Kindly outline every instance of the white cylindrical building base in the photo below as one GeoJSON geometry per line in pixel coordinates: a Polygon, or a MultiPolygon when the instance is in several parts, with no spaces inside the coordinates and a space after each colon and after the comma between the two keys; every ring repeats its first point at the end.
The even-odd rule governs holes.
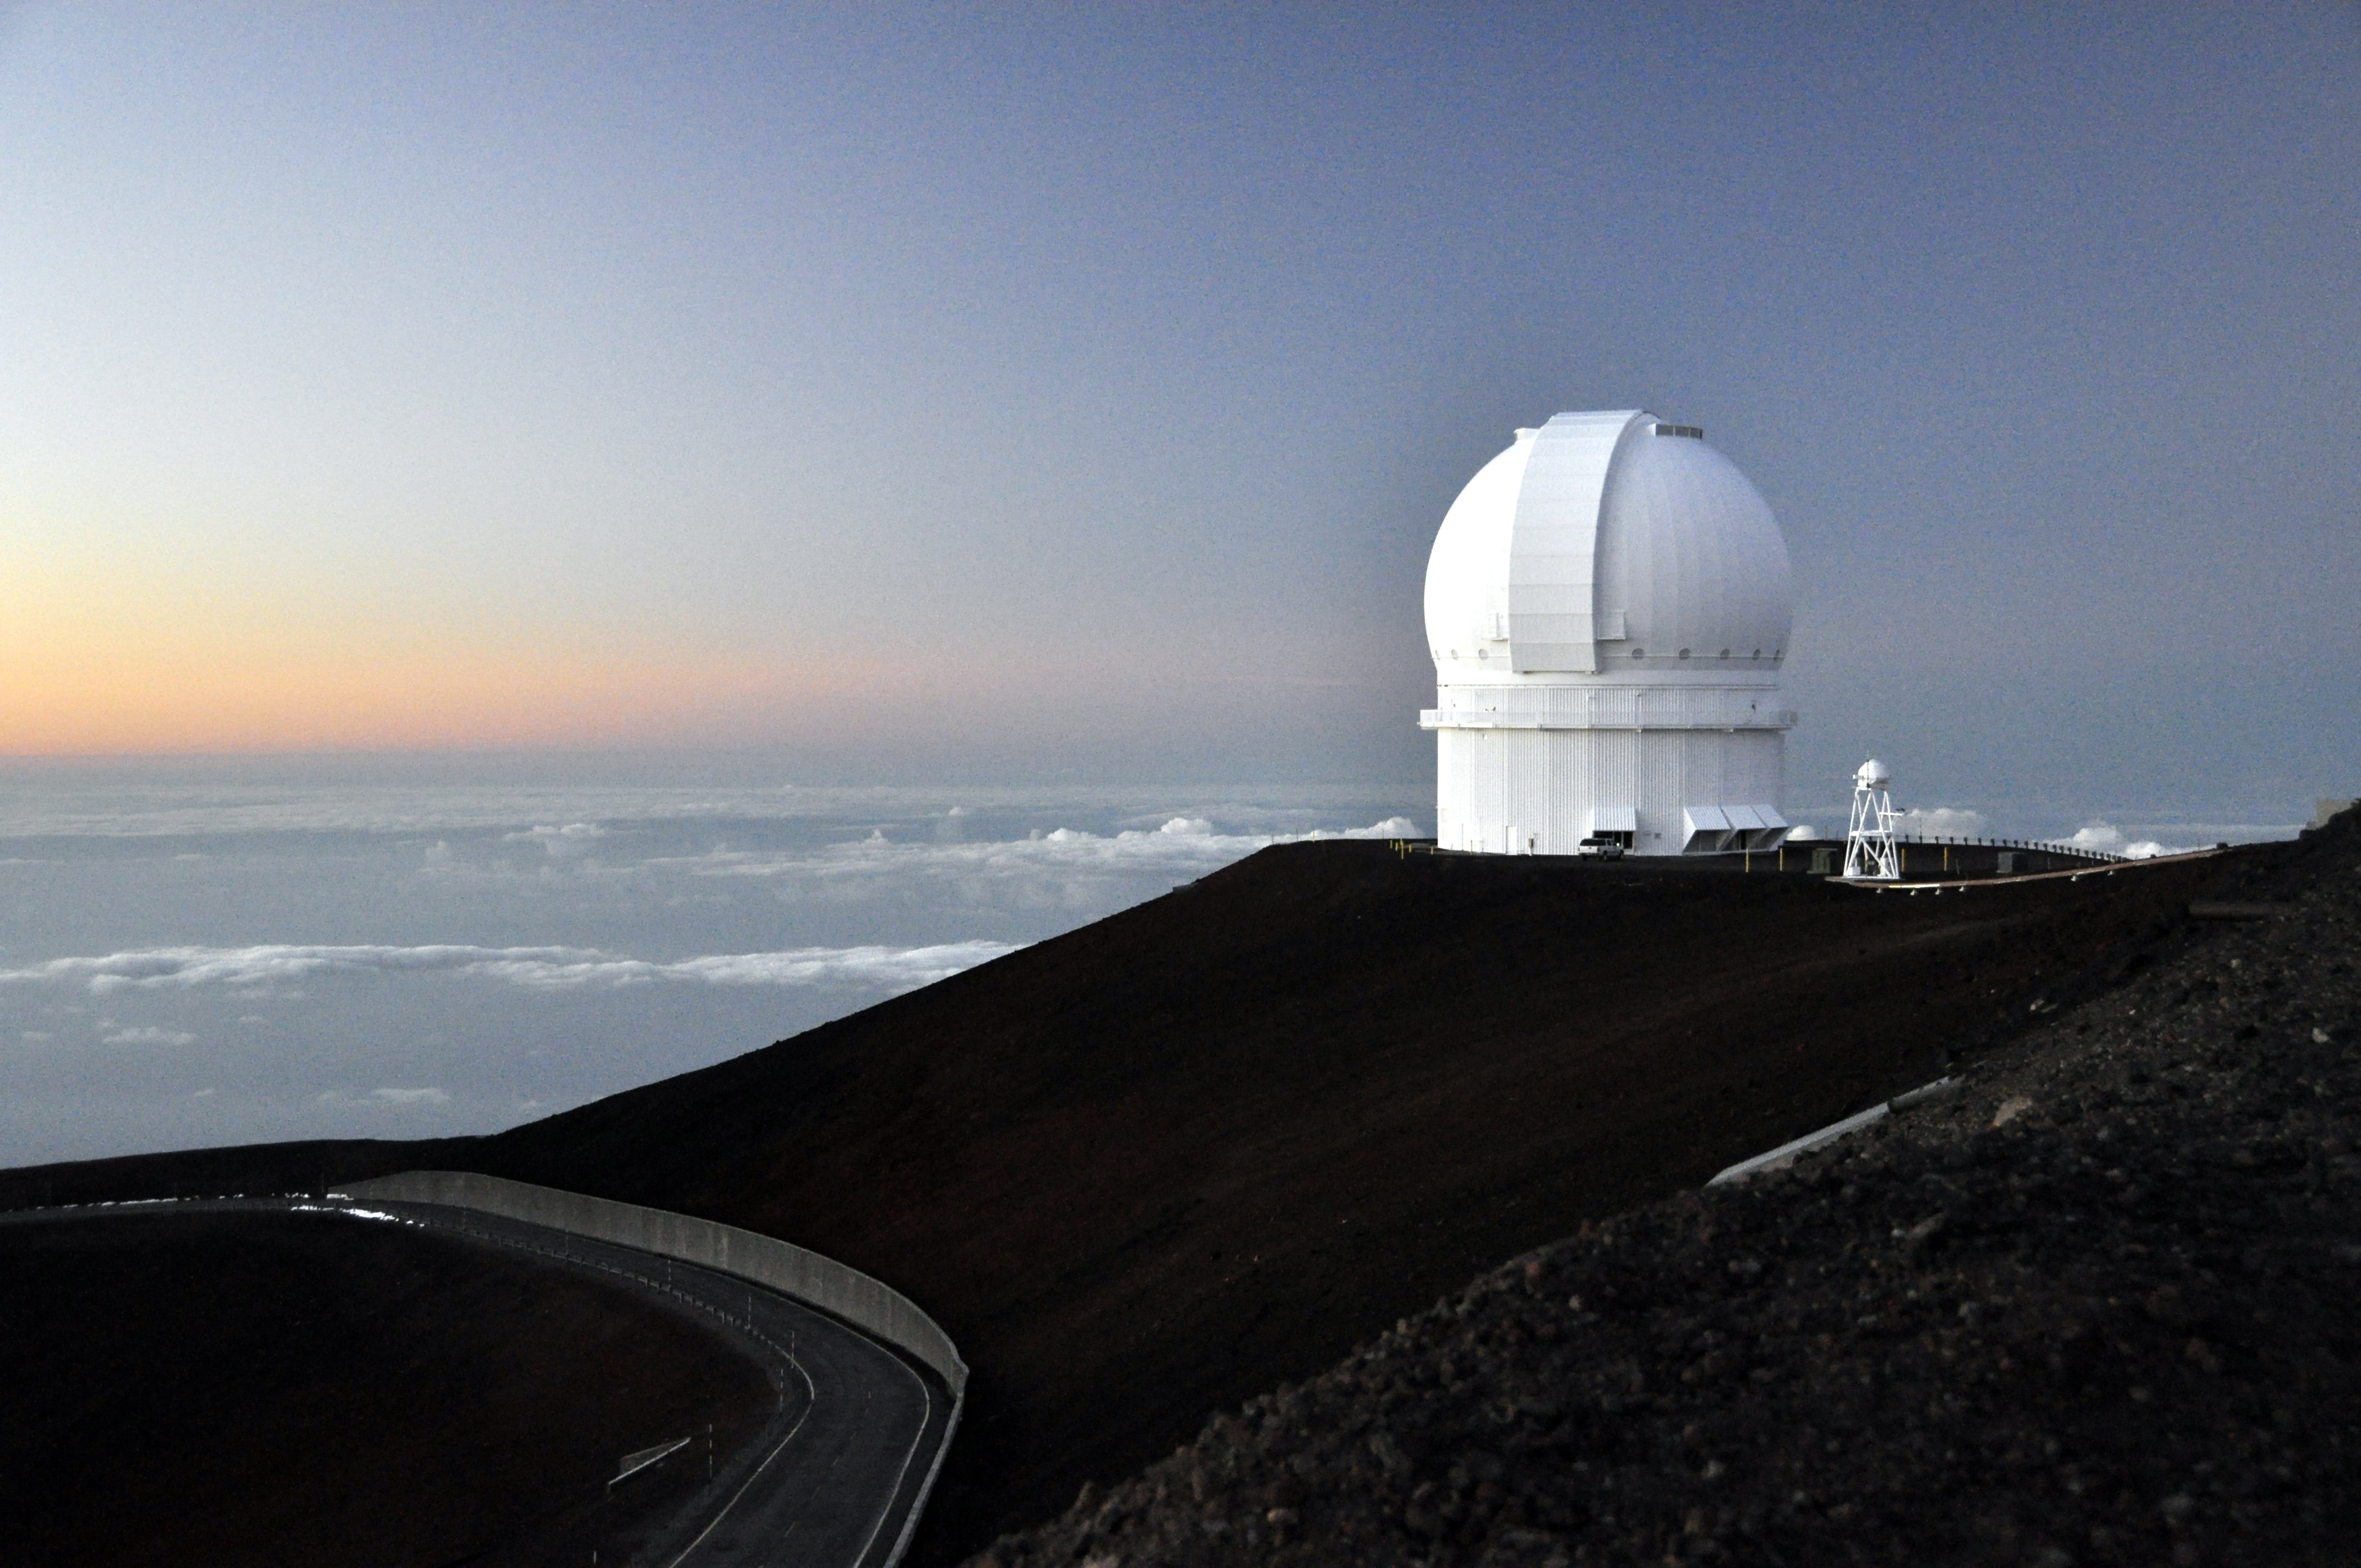
{"type": "Polygon", "coordinates": [[[1447,850],[1495,853],[1573,854],[1584,838],[1598,833],[1629,833],[1628,850],[1637,854],[1664,855],[1771,848],[1787,830],[1774,807],[1784,793],[1784,734],[1778,730],[1636,730],[1438,728],[1438,847],[1447,850]]]}

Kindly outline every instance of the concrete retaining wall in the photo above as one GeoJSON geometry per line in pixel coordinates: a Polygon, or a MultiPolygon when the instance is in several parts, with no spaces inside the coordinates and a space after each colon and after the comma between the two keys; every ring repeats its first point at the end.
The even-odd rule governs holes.
{"type": "Polygon", "coordinates": [[[467,1172],[412,1171],[344,1185],[336,1195],[353,1199],[437,1204],[479,1211],[679,1259],[752,1281],[834,1314],[913,1356],[942,1376],[956,1400],[962,1398],[968,1370],[949,1336],[913,1302],[881,1282],[825,1256],[763,1234],[684,1215],[467,1172]]]}

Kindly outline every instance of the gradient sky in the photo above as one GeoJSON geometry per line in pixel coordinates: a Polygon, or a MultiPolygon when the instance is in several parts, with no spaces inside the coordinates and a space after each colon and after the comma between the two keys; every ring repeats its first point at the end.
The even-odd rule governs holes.
{"type": "Polygon", "coordinates": [[[1813,801],[1872,749],[1916,799],[2270,814],[2361,787],[2361,12],[2348,6],[1721,9],[438,7],[33,5],[0,13],[0,754],[577,748],[752,749],[875,777],[1415,777],[1432,766],[1419,581],[1443,510],[1512,429],[1563,409],[1642,405],[1702,423],[1773,502],[1798,567],[1789,795],[1813,801]]]}

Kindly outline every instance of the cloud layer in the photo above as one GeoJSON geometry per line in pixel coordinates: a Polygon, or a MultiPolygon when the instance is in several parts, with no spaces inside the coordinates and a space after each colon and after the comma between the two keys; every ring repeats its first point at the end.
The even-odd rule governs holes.
{"type": "Polygon", "coordinates": [[[2197,846],[2171,846],[2151,839],[2132,840],[2113,824],[2099,820],[2078,829],[2069,841],[2075,848],[2136,860],[2185,852],[2197,846]]]}
{"type": "MultiPolygon", "coordinates": [[[[973,940],[922,947],[816,948],[653,961],[587,948],[550,947],[497,948],[462,945],[390,946],[266,945],[240,948],[168,947],[55,959],[0,972],[0,984],[81,983],[93,994],[217,986],[266,989],[327,975],[444,973],[497,980],[537,990],[565,990],[680,981],[743,986],[860,985],[898,992],[915,989],[1016,950],[1022,944],[973,940]]],[[[148,1043],[165,1043],[157,1030],[126,1033],[148,1043]]]]}
{"type": "Polygon", "coordinates": [[[193,1033],[147,1026],[109,1027],[109,1031],[101,1036],[103,1042],[109,1045],[153,1045],[179,1047],[193,1044],[199,1037],[193,1033]]]}
{"type": "Polygon", "coordinates": [[[1417,836],[1412,819],[1396,816],[1360,828],[1295,833],[1224,834],[1202,817],[1173,817],[1153,829],[1132,829],[1106,835],[1063,828],[1023,839],[967,842],[897,842],[879,832],[863,840],[793,851],[728,851],[642,861],[642,868],[697,876],[788,879],[844,890],[885,883],[953,883],[972,898],[987,897],[987,891],[1025,883],[1071,903],[1093,896],[1115,878],[1197,878],[1272,845],[1337,839],[1385,839],[1417,836]]]}
{"type": "Polygon", "coordinates": [[[0,850],[24,849],[0,877],[0,1146],[13,1162],[353,1133],[394,1124],[418,1133],[480,1133],[713,1062],[952,975],[1209,875],[1266,846],[1318,839],[1411,837],[1420,829],[1394,792],[1321,786],[907,790],[761,787],[436,786],[177,782],[137,776],[38,779],[0,803],[0,850]]]}
{"type": "Polygon", "coordinates": [[[1947,807],[1912,807],[1902,814],[1899,826],[1904,834],[1924,838],[1973,838],[1988,836],[1993,830],[1984,814],[1976,810],[1947,807]]]}
{"type": "Polygon", "coordinates": [[[213,784],[151,781],[128,773],[89,778],[15,777],[0,802],[0,839],[74,837],[130,838],[259,833],[493,834],[526,842],[608,837],[620,823],[834,822],[994,813],[1068,813],[1085,818],[1114,811],[1124,820],[1149,819],[1183,804],[1224,820],[1279,828],[1329,821],[1370,793],[1347,786],[1278,785],[1194,790],[1184,802],[1169,787],[1039,786],[1020,788],[769,785],[707,786],[477,784],[352,784],[234,778],[213,784]]]}

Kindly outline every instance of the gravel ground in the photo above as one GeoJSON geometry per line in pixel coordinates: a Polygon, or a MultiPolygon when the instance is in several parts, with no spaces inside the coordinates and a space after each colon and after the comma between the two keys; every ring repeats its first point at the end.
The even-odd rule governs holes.
{"type": "Polygon", "coordinates": [[[2161,921],[2142,953],[2111,970],[2112,988],[1963,1072],[1955,1091],[1779,1170],[1624,1214],[1506,1265],[1318,1376],[1215,1415],[1194,1442],[1103,1494],[1089,1486],[1065,1516],[972,1558],[978,1568],[1268,1563],[1564,1564],[1572,1563],[2350,1563],[2361,1551],[2361,1056],[2356,933],[2361,930],[2361,828],[2352,811],[2296,844],[2248,851],[2235,898],[2282,905],[2269,919],[2161,921]]]}

